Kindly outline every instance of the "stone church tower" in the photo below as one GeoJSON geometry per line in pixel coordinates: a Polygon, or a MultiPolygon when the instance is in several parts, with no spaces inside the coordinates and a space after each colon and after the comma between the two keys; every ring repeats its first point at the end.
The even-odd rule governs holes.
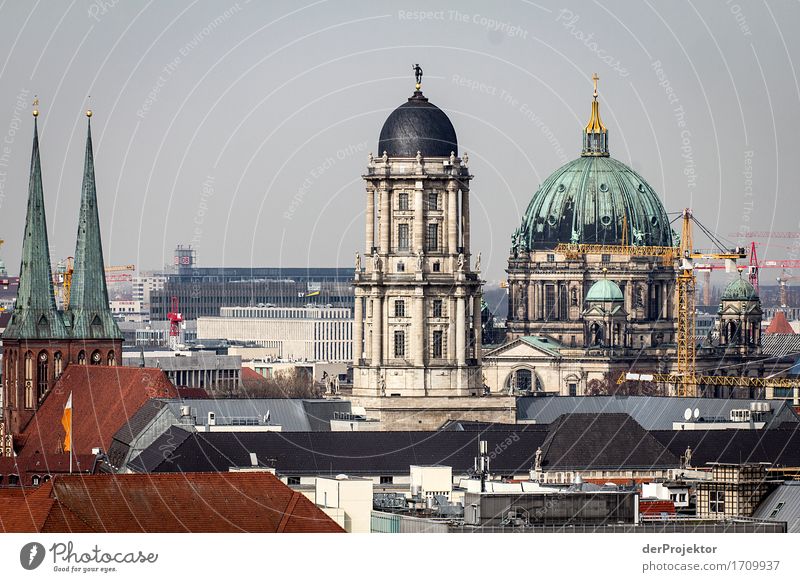
{"type": "Polygon", "coordinates": [[[363,263],[360,255],[356,257],[353,396],[386,397],[468,396],[482,393],[480,353],[481,307],[480,260],[473,262],[470,247],[470,176],[467,155],[459,157],[455,129],[445,113],[428,101],[421,91],[419,71],[415,93],[389,115],[381,131],[378,146],[379,157],[370,156],[366,174],[366,242],[363,263]]]}
{"type": "Polygon", "coordinates": [[[3,334],[3,416],[7,434],[18,435],[30,421],[68,364],[121,365],[122,335],[110,312],[106,286],[100,234],[90,125],[87,132],[86,153],[71,298],[67,311],[59,311],[55,301],[49,252],[38,138],[38,110],[34,110],[34,132],[27,207],[18,295],[12,317],[3,334]]]}

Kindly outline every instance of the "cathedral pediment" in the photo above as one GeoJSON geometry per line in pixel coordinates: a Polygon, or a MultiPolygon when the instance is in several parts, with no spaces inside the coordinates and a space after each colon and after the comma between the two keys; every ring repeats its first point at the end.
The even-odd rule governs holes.
{"type": "Polygon", "coordinates": [[[485,357],[498,358],[559,358],[562,345],[552,339],[542,336],[526,336],[507,343],[487,353],[485,357]]]}

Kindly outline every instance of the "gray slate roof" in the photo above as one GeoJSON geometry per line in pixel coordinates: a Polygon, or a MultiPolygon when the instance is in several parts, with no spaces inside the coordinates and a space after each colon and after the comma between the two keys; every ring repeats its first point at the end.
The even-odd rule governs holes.
{"type": "Polygon", "coordinates": [[[763,354],[773,356],[800,355],[800,334],[782,334],[777,333],[773,334],[763,334],[761,340],[763,354]]]}
{"type": "MultiPolygon", "coordinates": [[[[701,418],[722,417],[728,420],[730,410],[750,407],[751,400],[737,399],[685,398],[648,396],[580,396],[576,397],[558,396],[526,397],[517,399],[517,420],[523,422],[534,421],[538,424],[550,424],[562,415],[581,413],[627,413],[646,430],[672,430],[674,422],[684,421],[684,413],[687,408],[699,408],[701,418]]],[[[774,400],[765,401],[772,407],[773,413],[765,428],[776,427],[785,422],[800,423],[800,419],[788,403],[774,400]]]]}
{"type": "Polygon", "coordinates": [[[333,417],[334,412],[347,413],[351,412],[351,405],[349,401],[329,400],[266,398],[268,399],[196,399],[170,400],[165,403],[176,418],[180,418],[180,410],[182,406],[189,406],[198,423],[206,426],[209,412],[215,412],[217,424],[226,424],[229,418],[262,418],[269,412],[270,416],[270,424],[280,425],[285,432],[300,432],[330,430],[330,421],[333,417]]]}
{"type": "Polygon", "coordinates": [[[756,519],[766,519],[787,522],[787,533],[800,533],[800,481],[787,481],[782,484],[767,497],[759,506],[756,510],[753,516],[756,519]],[[782,503],[784,505],[778,510],[778,505],[782,503]]]}

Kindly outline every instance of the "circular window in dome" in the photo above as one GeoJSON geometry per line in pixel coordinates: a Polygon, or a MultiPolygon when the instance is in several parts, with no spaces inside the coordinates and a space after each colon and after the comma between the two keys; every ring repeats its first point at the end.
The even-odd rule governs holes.
{"type": "Polygon", "coordinates": [[[644,185],[640,183],[638,186],[638,190],[642,193],[645,193],[646,191],[645,187],[644,185]]]}
{"type": "Polygon", "coordinates": [[[608,226],[612,223],[612,219],[609,215],[605,215],[600,218],[600,223],[604,226],[608,226]]]}
{"type": "Polygon", "coordinates": [[[556,224],[557,220],[556,216],[554,215],[550,215],[547,220],[547,221],[550,226],[554,226],[556,224]]]}
{"type": "Polygon", "coordinates": [[[564,192],[566,188],[565,187],[563,184],[559,184],[557,188],[557,192],[564,192]]]}
{"type": "Polygon", "coordinates": [[[609,189],[607,184],[603,183],[602,182],[599,186],[600,191],[603,192],[608,192],[609,189]]]}
{"type": "Polygon", "coordinates": [[[658,219],[656,216],[652,216],[654,217],[651,217],[651,223],[654,227],[655,226],[658,224],[658,219]]]}

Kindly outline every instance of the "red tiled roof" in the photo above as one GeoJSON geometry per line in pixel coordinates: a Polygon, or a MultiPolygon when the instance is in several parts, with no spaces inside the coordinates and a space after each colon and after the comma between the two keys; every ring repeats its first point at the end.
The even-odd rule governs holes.
{"type": "Polygon", "coordinates": [[[267,384],[267,380],[260,374],[251,368],[247,367],[241,367],[241,379],[244,389],[250,389],[261,388],[267,384]]]}
{"type": "Polygon", "coordinates": [[[36,489],[24,489],[20,488],[0,489],[0,530],[6,533],[17,532],[40,532],[55,502],[50,495],[51,488],[49,482],[36,489]]]}
{"type": "Polygon", "coordinates": [[[22,434],[20,457],[33,455],[38,452],[48,455],[62,453],[65,433],[61,421],[67,399],[72,394],[73,443],[75,454],[90,454],[93,448],[99,447],[107,451],[116,432],[149,398],[177,397],[178,393],[162,370],[149,368],[94,366],[83,366],[71,364],[64,371],[22,434]]]}
{"type": "Polygon", "coordinates": [[[343,532],[341,528],[303,495],[292,490],[267,471],[233,473],[139,474],[68,475],[58,476],[32,493],[0,492],[0,523],[6,531],[29,531],[58,533],[83,532],[343,532]],[[26,518],[22,507],[29,507],[30,518],[26,518]]]}
{"type": "Polygon", "coordinates": [[[662,513],[671,514],[675,514],[676,512],[674,502],[665,500],[641,500],[639,504],[640,513],[644,515],[661,515],[662,513]]]}
{"type": "Polygon", "coordinates": [[[209,396],[205,389],[198,387],[176,387],[179,398],[184,399],[209,399],[209,396]]]}
{"type": "Polygon", "coordinates": [[[777,333],[782,334],[793,334],[795,333],[788,321],[784,312],[779,310],[778,310],[767,328],[764,333],[769,334],[773,334],[777,333]]]}

